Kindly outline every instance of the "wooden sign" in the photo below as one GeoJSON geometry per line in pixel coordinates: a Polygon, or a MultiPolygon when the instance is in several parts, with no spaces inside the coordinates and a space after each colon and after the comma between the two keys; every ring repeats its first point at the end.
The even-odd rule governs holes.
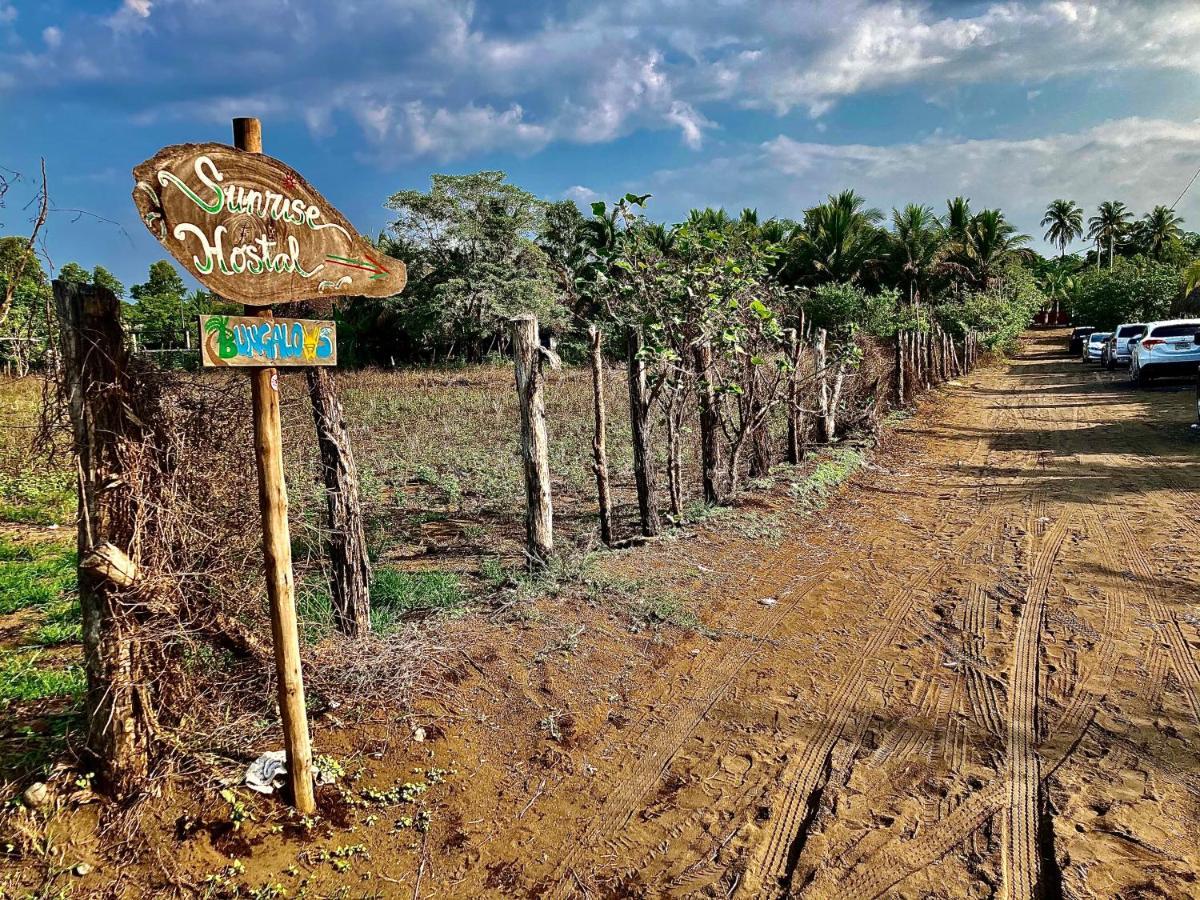
{"type": "Polygon", "coordinates": [[[135,168],[133,198],[144,223],[173,256],[208,289],[229,300],[257,306],[346,295],[385,297],[399,293],[407,282],[404,263],[381,255],[353,229],[349,222],[295,171],[274,158],[216,143],[171,145],[135,168]]]}
{"type": "Polygon", "coordinates": [[[201,355],[204,367],[334,366],[337,362],[336,330],[334,322],[330,321],[214,315],[201,315],[200,320],[201,355]]]}

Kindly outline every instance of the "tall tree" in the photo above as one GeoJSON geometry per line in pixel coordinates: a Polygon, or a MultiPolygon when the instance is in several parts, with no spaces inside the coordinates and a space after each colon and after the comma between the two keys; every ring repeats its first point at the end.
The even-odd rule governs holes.
{"type": "Polygon", "coordinates": [[[1135,238],[1141,250],[1156,260],[1161,259],[1167,249],[1181,238],[1183,219],[1171,208],[1159,204],[1141,218],[1137,224],[1135,231],[1135,238]]]}
{"type": "Polygon", "coordinates": [[[1083,235],[1083,211],[1073,200],[1055,199],[1048,206],[1040,224],[1047,229],[1043,238],[1059,249],[1060,257],[1065,256],[1065,250],[1070,243],[1083,235]]]}
{"type": "Polygon", "coordinates": [[[803,223],[792,238],[798,256],[802,279],[817,284],[832,281],[854,282],[860,280],[868,269],[876,265],[884,251],[884,234],[877,226],[883,217],[879,209],[865,208],[865,200],[853,190],[846,190],[836,195],[830,195],[826,202],[806,211],[803,223]]]}
{"type": "Polygon", "coordinates": [[[910,303],[919,303],[930,286],[930,282],[940,266],[946,246],[946,236],[931,207],[914,204],[908,204],[903,211],[892,209],[893,230],[890,239],[890,260],[901,282],[906,285],[906,291],[910,303]]]}
{"type": "Polygon", "coordinates": [[[977,287],[987,287],[990,281],[1011,261],[1019,255],[1029,253],[1024,247],[1030,240],[1029,235],[1019,233],[999,209],[986,209],[973,216],[966,230],[965,242],[961,255],[961,263],[977,287]]]}
{"type": "Polygon", "coordinates": [[[1098,207],[1097,214],[1089,218],[1087,237],[1097,243],[1097,263],[1101,248],[1107,247],[1109,254],[1109,268],[1112,268],[1115,249],[1117,244],[1124,241],[1129,232],[1132,215],[1124,203],[1117,201],[1104,201],[1098,207]]]}

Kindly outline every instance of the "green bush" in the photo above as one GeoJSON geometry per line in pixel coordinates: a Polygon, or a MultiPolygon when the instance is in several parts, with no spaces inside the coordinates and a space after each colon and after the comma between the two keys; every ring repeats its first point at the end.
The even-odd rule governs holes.
{"type": "Polygon", "coordinates": [[[1176,303],[1182,295],[1183,281],[1179,270],[1173,266],[1142,259],[1131,261],[1119,260],[1112,270],[1087,271],[1079,277],[1071,302],[1072,318],[1077,323],[1108,331],[1123,322],[1146,322],[1169,318],[1176,303]]]}
{"type": "Polygon", "coordinates": [[[897,329],[900,305],[898,292],[894,289],[885,289],[872,295],[857,284],[833,282],[814,288],[804,304],[806,315],[817,326],[835,333],[844,333],[852,327],[857,327],[873,335],[884,337],[894,335],[897,329]]]}
{"type": "Polygon", "coordinates": [[[1004,352],[1013,348],[1022,332],[1029,327],[1035,314],[1046,302],[1045,296],[1037,286],[1032,274],[1022,266],[1013,265],[986,290],[968,293],[961,301],[952,301],[939,306],[936,311],[936,316],[942,327],[959,338],[968,330],[976,331],[984,345],[990,349],[1004,352]]]}

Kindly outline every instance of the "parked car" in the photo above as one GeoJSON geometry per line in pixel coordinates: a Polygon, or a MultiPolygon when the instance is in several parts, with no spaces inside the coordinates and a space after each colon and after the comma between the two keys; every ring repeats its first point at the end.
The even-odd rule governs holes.
{"type": "Polygon", "coordinates": [[[1112,333],[1095,331],[1088,335],[1083,347],[1082,356],[1082,361],[1086,364],[1094,361],[1098,363],[1101,361],[1105,345],[1112,333]]]}
{"type": "Polygon", "coordinates": [[[1200,344],[1196,344],[1195,337],[1200,330],[1200,319],[1180,319],[1147,323],[1140,339],[1131,344],[1130,379],[1140,387],[1146,386],[1153,378],[1173,375],[1182,376],[1195,376],[1200,365],[1200,344]]]}
{"type": "Polygon", "coordinates": [[[1119,365],[1124,365],[1130,363],[1130,340],[1142,333],[1145,327],[1144,323],[1121,323],[1114,331],[1105,343],[1104,351],[1101,362],[1104,367],[1110,370],[1119,365]]]}
{"type": "Polygon", "coordinates": [[[1090,326],[1078,326],[1072,329],[1069,341],[1069,349],[1068,351],[1070,355],[1080,355],[1082,352],[1085,338],[1097,329],[1090,326]]]}

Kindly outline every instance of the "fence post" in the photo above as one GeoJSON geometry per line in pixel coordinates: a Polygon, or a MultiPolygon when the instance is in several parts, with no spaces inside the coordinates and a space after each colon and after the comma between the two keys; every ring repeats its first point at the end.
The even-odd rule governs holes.
{"type": "Polygon", "coordinates": [[[896,370],[895,389],[896,405],[898,408],[904,405],[904,363],[903,340],[903,332],[898,330],[895,340],[895,358],[896,370]]]}
{"type": "Polygon", "coordinates": [[[360,636],[371,631],[369,589],[371,572],[360,499],[358,476],[343,409],[338,397],[333,373],[328,367],[306,367],[305,373],[320,452],[328,513],[332,603],[335,624],[342,633],[352,636],[360,636]]]}
{"type": "Polygon", "coordinates": [[[720,428],[719,413],[717,406],[719,401],[711,381],[712,347],[707,341],[693,347],[694,366],[700,394],[699,409],[701,443],[702,487],[705,503],[711,505],[719,502],[720,445],[718,432],[720,428]]]}
{"type": "Polygon", "coordinates": [[[650,417],[650,400],[644,361],[640,357],[643,344],[641,334],[637,326],[630,326],[627,337],[627,355],[629,400],[633,449],[633,464],[642,534],[648,537],[656,536],[660,530],[654,462],[650,439],[651,424],[650,417]]]}
{"type": "Polygon", "coordinates": [[[527,505],[526,520],[526,551],[530,568],[540,568],[546,565],[553,550],[552,502],[548,454],[548,441],[545,418],[541,356],[537,319],[530,313],[511,319],[516,384],[521,414],[521,436],[527,505]]]}
{"type": "Polygon", "coordinates": [[[801,341],[798,329],[792,329],[789,336],[789,360],[791,367],[787,384],[787,445],[786,456],[787,462],[794,465],[800,463],[802,456],[801,438],[802,418],[798,406],[799,368],[801,341]]]}
{"type": "Polygon", "coordinates": [[[606,546],[613,542],[611,503],[606,447],[606,415],[603,376],[602,341],[602,332],[594,323],[588,327],[590,347],[590,360],[593,384],[594,429],[593,434],[593,468],[596,480],[601,540],[606,546]]]}
{"type": "Polygon", "coordinates": [[[142,427],[131,412],[132,398],[120,320],[121,303],[107,288],[55,280],[53,290],[60,329],[62,370],[78,463],[78,581],[86,678],[87,750],[97,763],[100,785],[117,799],[138,793],[149,773],[153,750],[156,677],[162,669],[154,655],[158,646],[140,636],[142,604],[128,602],[138,579],[135,545],[137,512],[132,488],[125,476],[124,443],[140,442],[142,427]]]}

